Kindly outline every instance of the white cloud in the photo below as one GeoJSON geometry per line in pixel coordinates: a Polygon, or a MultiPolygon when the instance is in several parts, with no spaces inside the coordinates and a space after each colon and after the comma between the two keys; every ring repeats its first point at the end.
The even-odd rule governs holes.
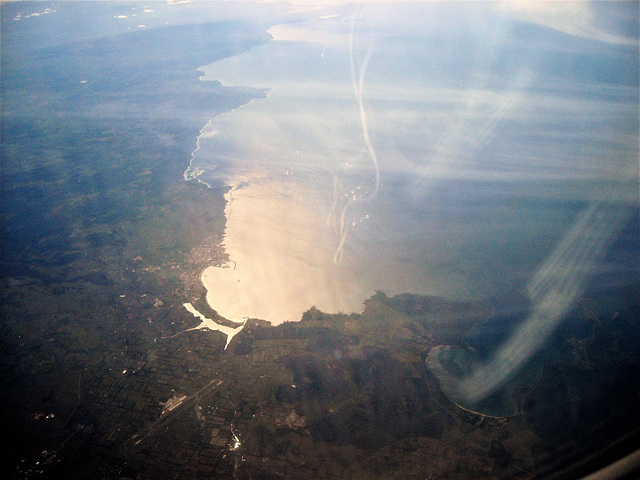
{"type": "Polygon", "coordinates": [[[566,34],[595,40],[603,42],[624,45],[637,45],[639,40],[602,29],[599,25],[601,12],[596,15],[594,2],[579,2],[515,0],[498,4],[498,8],[517,20],[536,24],[559,31],[566,34]]]}

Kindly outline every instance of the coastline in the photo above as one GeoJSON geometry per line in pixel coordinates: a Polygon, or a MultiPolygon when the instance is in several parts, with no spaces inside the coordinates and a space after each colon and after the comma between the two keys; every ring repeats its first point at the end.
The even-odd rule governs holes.
{"type": "Polygon", "coordinates": [[[446,368],[438,357],[443,351],[456,349],[462,351],[462,347],[458,347],[450,345],[437,345],[431,348],[424,361],[426,367],[434,376],[440,389],[447,399],[458,408],[476,415],[489,418],[507,418],[519,414],[517,406],[511,399],[511,389],[508,393],[508,400],[504,398],[499,399],[506,403],[500,407],[505,408],[505,412],[500,414],[484,411],[476,406],[465,405],[464,399],[456,398],[455,384],[458,379],[450,372],[446,368]]]}
{"type": "MultiPolygon", "coordinates": [[[[219,129],[211,132],[204,132],[209,127],[214,129],[214,123],[218,118],[231,113],[254,102],[256,100],[262,100],[268,97],[269,88],[257,89],[264,94],[253,98],[229,110],[218,113],[208,120],[199,131],[196,137],[196,147],[191,151],[189,163],[183,173],[183,177],[184,181],[189,182],[195,180],[200,183],[211,189],[215,188],[214,186],[199,177],[208,170],[193,169],[193,164],[197,153],[200,149],[201,138],[205,135],[205,138],[212,137],[220,133],[219,129]]],[[[210,82],[201,78],[199,79],[202,81],[210,82]]],[[[213,80],[212,79],[211,82],[221,83],[213,80]]],[[[232,188],[232,186],[227,185],[227,187],[232,188]]]]}
{"type": "Polygon", "coordinates": [[[364,301],[374,293],[367,288],[359,286],[350,270],[333,268],[330,257],[333,245],[332,231],[326,226],[322,211],[308,207],[291,210],[287,200],[279,189],[275,191],[261,185],[247,185],[240,189],[232,189],[225,195],[227,202],[225,209],[226,224],[223,245],[229,259],[225,266],[210,266],[201,273],[201,281],[207,292],[207,304],[221,316],[235,322],[243,321],[246,317],[263,319],[274,325],[289,321],[299,321],[304,313],[313,306],[327,313],[362,312],[364,301]],[[279,224],[278,230],[270,228],[273,223],[279,224]],[[332,265],[328,271],[324,265],[332,265]],[[310,246],[314,246],[313,251],[308,251],[310,246]],[[299,225],[306,225],[299,231],[299,225]],[[309,264],[315,267],[309,270],[309,264]]]}
{"type": "Polygon", "coordinates": [[[194,159],[196,155],[200,148],[200,139],[203,134],[205,129],[210,125],[211,121],[210,119],[200,130],[196,138],[196,145],[195,149],[191,153],[189,162],[187,167],[183,173],[183,177],[186,182],[193,180],[197,180],[198,182],[203,184],[209,188],[213,188],[211,185],[197,178],[204,172],[200,171],[195,171],[191,172],[194,159]]]}

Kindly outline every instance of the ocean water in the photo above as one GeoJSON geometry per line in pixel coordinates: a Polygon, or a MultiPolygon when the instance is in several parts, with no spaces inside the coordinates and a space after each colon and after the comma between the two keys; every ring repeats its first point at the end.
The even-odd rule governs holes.
{"type": "MultiPolygon", "coordinates": [[[[511,12],[485,5],[461,8],[448,4],[406,7],[371,7],[270,28],[272,40],[243,54],[202,67],[205,81],[219,81],[224,85],[264,88],[268,96],[212,119],[203,128],[185,178],[214,186],[229,185],[224,246],[230,258],[228,265],[207,267],[202,276],[210,306],[223,316],[236,322],[252,316],[277,324],[297,320],[312,306],[331,313],[362,311],[364,301],[377,291],[437,295],[455,299],[476,299],[500,296],[506,290],[522,289],[545,273],[538,270],[552,257],[585,210],[605,201],[613,219],[611,237],[634,205],[637,180],[637,93],[631,70],[611,71],[610,66],[633,57],[633,50],[623,40],[596,41],[537,25],[525,25],[511,12]]],[[[592,253],[597,260],[609,244],[605,240],[592,253]]],[[[591,223],[574,235],[590,236],[591,223]]]]}

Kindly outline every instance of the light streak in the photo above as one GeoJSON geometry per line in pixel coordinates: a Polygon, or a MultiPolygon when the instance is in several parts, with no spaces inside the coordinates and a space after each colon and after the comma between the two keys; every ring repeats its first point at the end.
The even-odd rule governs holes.
{"type": "Polygon", "coordinates": [[[582,294],[585,286],[597,263],[601,260],[612,241],[616,238],[631,214],[631,209],[627,206],[601,202],[594,202],[582,211],[551,254],[534,275],[528,285],[528,291],[532,304],[531,313],[512,335],[497,351],[487,363],[476,366],[472,374],[453,383],[452,387],[457,397],[465,398],[469,403],[475,403],[489,396],[514,376],[520,369],[542,346],[582,294]]]}
{"type": "Polygon", "coordinates": [[[334,224],[339,239],[333,259],[335,265],[341,264],[344,253],[344,248],[349,232],[349,222],[345,221],[349,210],[354,204],[370,202],[377,195],[380,185],[380,171],[377,154],[370,137],[366,111],[364,104],[364,88],[366,71],[373,52],[373,40],[370,41],[365,55],[357,72],[354,51],[354,34],[355,20],[358,15],[354,13],[351,24],[349,43],[350,65],[352,85],[358,108],[362,133],[367,152],[374,169],[374,189],[364,197],[354,194],[348,197],[341,210],[337,220],[335,213],[339,207],[339,191],[340,182],[336,173],[334,180],[334,201],[328,221],[334,224]]]}

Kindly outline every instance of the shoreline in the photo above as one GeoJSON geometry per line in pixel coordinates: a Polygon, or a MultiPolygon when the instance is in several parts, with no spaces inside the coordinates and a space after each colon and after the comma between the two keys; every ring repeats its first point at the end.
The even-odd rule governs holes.
{"type": "MultiPolygon", "coordinates": [[[[265,88],[263,89],[254,89],[257,90],[262,90],[264,96],[252,98],[248,101],[238,106],[226,111],[218,113],[208,120],[199,131],[196,137],[196,145],[190,154],[190,159],[188,164],[182,175],[185,182],[189,182],[195,180],[200,183],[211,189],[216,188],[199,177],[208,170],[193,171],[193,163],[196,158],[196,154],[200,149],[200,140],[206,128],[213,125],[214,121],[223,115],[232,113],[240,108],[245,107],[251,104],[256,100],[262,100],[267,99],[270,88],[265,88]]],[[[212,137],[220,133],[220,131],[216,130],[206,137],[212,137]]],[[[204,80],[200,78],[201,81],[214,82],[220,83],[218,80],[204,80]]],[[[225,187],[233,188],[232,184],[225,187]]],[[[230,89],[234,87],[226,87],[230,89]]]]}
{"type": "Polygon", "coordinates": [[[481,412],[462,405],[453,399],[450,394],[444,386],[440,375],[435,372],[433,368],[429,366],[429,362],[437,362],[438,366],[444,370],[444,368],[439,360],[431,358],[440,352],[443,348],[451,347],[449,348],[462,348],[451,345],[437,345],[431,348],[424,361],[425,366],[430,373],[435,377],[439,388],[448,401],[460,409],[478,416],[496,419],[503,419],[512,417],[519,414],[516,404],[515,412],[503,415],[495,415],[481,412]]]}

